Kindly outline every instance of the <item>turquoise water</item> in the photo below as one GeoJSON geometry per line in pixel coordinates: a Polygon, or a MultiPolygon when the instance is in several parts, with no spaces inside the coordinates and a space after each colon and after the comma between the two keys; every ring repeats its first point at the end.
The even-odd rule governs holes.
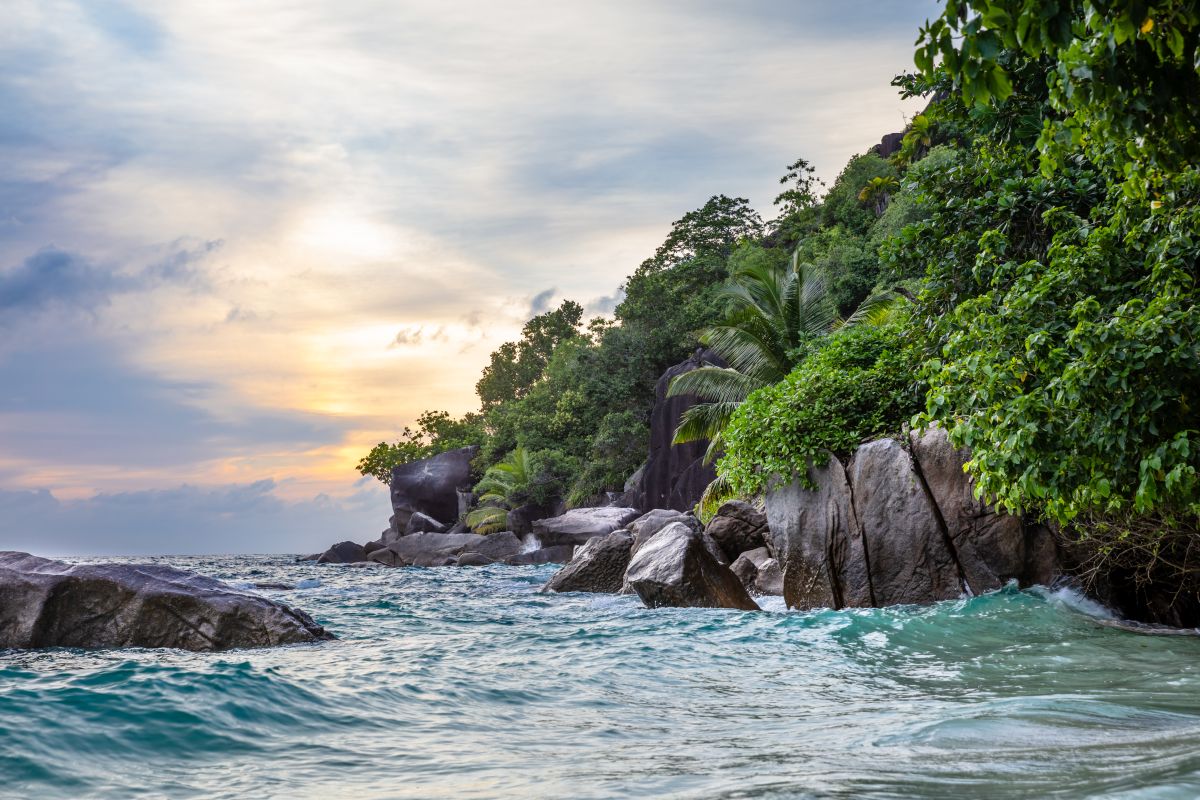
{"type": "Polygon", "coordinates": [[[1008,591],[927,608],[805,613],[787,612],[774,600],[766,613],[643,609],[634,597],[538,594],[554,567],[375,570],[296,564],[283,557],[158,559],[236,583],[282,581],[299,588],[262,594],[300,606],[342,638],[332,643],[229,653],[44,651],[0,653],[0,796],[26,798],[387,798],[670,797],[1050,797],[1191,798],[1200,796],[1200,638],[1144,636],[1097,624],[1102,612],[1066,593],[1008,591]]]}

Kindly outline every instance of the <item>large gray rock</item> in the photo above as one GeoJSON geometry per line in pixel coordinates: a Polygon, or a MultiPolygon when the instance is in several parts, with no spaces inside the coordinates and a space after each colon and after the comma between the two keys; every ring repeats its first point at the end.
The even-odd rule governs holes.
{"type": "Polygon", "coordinates": [[[975,496],[973,483],[963,471],[966,456],[952,446],[944,429],[935,425],[919,434],[910,434],[912,450],[920,475],[937,507],[969,588],[976,594],[1000,588],[1012,579],[1024,584],[1043,582],[1046,576],[1060,574],[1061,568],[1052,536],[1039,536],[1035,526],[1026,526],[1021,517],[997,513],[975,496]]]}
{"type": "Polygon", "coordinates": [[[755,582],[757,593],[761,595],[774,596],[781,596],[783,592],[783,576],[782,569],[778,561],[774,558],[770,558],[758,565],[758,571],[755,582]]]}
{"type": "Polygon", "coordinates": [[[655,391],[655,403],[651,415],[649,456],[643,469],[640,489],[636,494],[637,502],[631,504],[643,509],[662,508],[685,510],[693,508],[710,482],[716,477],[715,467],[703,460],[709,443],[705,440],[678,445],[673,444],[674,434],[684,411],[697,403],[697,398],[690,395],[667,397],[667,391],[673,378],[707,364],[725,366],[724,362],[712,351],[698,350],[691,358],[668,369],[658,380],[655,391]]]}
{"type": "Polygon", "coordinates": [[[621,528],[638,517],[639,513],[636,509],[619,507],[593,507],[571,509],[559,516],[538,520],[533,523],[533,534],[541,543],[544,548],[559,545],[579,545],[594,537],[606,535],[621,528]]]}
{"type": "Polygon", "coordinates": [[[912,603],[927,603],[956,598],[964,593],[963,579],[946,536],[939,523],[938,512],[915,470],[911,456],[898,441],[888,438],[867,443],[858,449],[847,470],[853,488],[854,510],[863,534],[875,602],[882,606],[912,603]]]}
{"type": "Polygon", "coordinates": [[[431,532],[434,533],[446,533],[448,526],[440,522],[427,514],[420,512],[415,512],[409,518],[405,526],[404,535],[411,535],[415,533],[431,532]]]}
{"type": "Polygon", "coordinates": [[[628,524],[628,529],[634,536],[632,552],[636,553],[637,549],[663,528],[672,523],[679,522],[698,532],[704,528],[695,515],[689,512],[683,512],[672,509],[652,509],[628,524]]]}
{"type": "Polygon", "coordinates": [[[367,561],[367,553],[364,547],[351,541],[344,541],[334,545],[317,558],[317,563],[323,564],[327,563],[340,564],[346,564],[367,561]]]}
{"type": "Polygon", "coordinates": [[[572,559],[575,548],[573,544],[563,544],[543,548],[510,556],[502,560],[509,565],[520,566],[537,565],[549,563],[567,563],[572,559]]]}
{"type": "Polygon", "coordinates": [[[732,500],[723,504],[705,529],[722,549],[729,562],[735,561],[741,553],[763,547],[770,548],[767,516],[742,500],[732,500]]]}
{"type": "Polygon", "coordinates": [[[419,512],[440,521],[458,520],[460,508],[459,492],[469,492],[473,484],[471,464],[479,449],[476,445],[445,452],[435,456],[394,467],[391,478],[391,500],[394,513],[391,530],[395,533],[404,531],[411,516],[419,512]]]}
{"type": "Polygon", "coordinates": [[[253,594],[242,592],[211,578],[161,565],[108,564],[74,565],[15,552],[1,552],[0,557],[0,648],[43,648],[54,647],[103,648],[144,647],[210,651],[271,646],[325,640],[335,638],[303,612],[253,594]]]}
{"type": "Polygon", "coordinates": [[[731,571],[736,575],[751,595],[783,595],[782,574],[778,562],[771,557],[766,547],[761,547],[740,554],[730,567],[731,571]]]}
{"type": "Polygon", "coordinates": [[[1014,579],[1021,585],[1049,584],[1064,573],[1054,536],[1047,529],[1015,517],[998,514],[974,497],[970,480],[963,471],[965,454],[953,450],[943,432],[936,428],[907,439],[912,454],[901,441],[885,438],[862,445],[845,468],[834,456],[825,466],[808,470],[809,488],[797,481],[775,484],[766,496],[770,536],[783,574],[783,595],[792,608],[882,606],[904,603],[928,603],[995,589],[1014,579]]]}
{"type": "Polygon", "coordinates": [[[672,523],[661,530],[640,548],[631,560],[625,579],[648,608],[668,606],[685,607],[732,608],[746,610],[759,610],[736,575],[726,566],[718,562],[705,546],[703,536],[682,523],[672,523]]]}
{"type": "Polygon", "coordinates": [[[801,609],[875,606],[861,532],[852,502],[852,493],[843,465],[836,457],[830,456],[828,463],[821,467],[808,469],[808,479],[817,488],[809,489],[798,480],[777,486],[767,495],[767,514],[774,553],[783,568],[783,595],[789,607],[801,609]]]}
{"type": "Polygon", "coordinates": [[[625,573],[630,561],[633,535],[625,530],[619,530],[602,537],[595,537],[577,548],[570,562],[556,573],[545,586],[545,591],[615,593],[621,590],[625,573]]]}
{"type": "Polygon", "coordinates": [[[445,566],[463,553],[481,553],[494,560],[500,558],[502,553],[516,553],[521,551],[521,541],[509,533],[481,536],[477,534],[436,534],[429,533],[404,536],[384,548],[370,554],[366,559],[388,566],[445,566]]]}
{"type": "Polygon", "coordinates": [[[459,556],[457,560],[456,565],[460,567],[471,567],[486,566],[495,563],[495,560],[479,553],[473,552],[466,552],[459,556]]]}

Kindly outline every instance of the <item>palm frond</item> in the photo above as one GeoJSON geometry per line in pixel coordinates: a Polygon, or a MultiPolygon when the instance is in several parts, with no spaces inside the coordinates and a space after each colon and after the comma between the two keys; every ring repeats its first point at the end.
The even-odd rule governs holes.
{"type": "Polygon", "coordinates": [[[739,402],[722,402],[720,403],[701,403],[684,410],[673,439],[673,444],[679,444],[696,441],[711,440],[722,432],[740,404],[739,402]]]}
{"type": "Polygon", "coordinates": [[[705,525],[710,522],[720,508],[726,501],[736,498],[736,494],[732,489],[727,479],[719,475],[705,489],[696,507],[696,514],[705,525]]]}
{"type": "Polygon", "coordinates": [[[864,324],[873,326],[885,323],[893,313],[906,299],[900,294],[889,291],[881,291],[868,296],[855,310],[851,315],[837,325],[836,329],[864,324]]]}
{"type": "Polygon", "coordinates": [[[507,525],[507,509],[495,506],[484,506],[475,509],[467,514],[465,521],[470,528],[477,533],[486,535],[504,530],[507,525]]]}
{"type": "Polygon", "coordinates": [[[674,377],[668,387],[667,396],[693,395],[704,401],[713,402],[743,401],[751,392],[765,384],[732,368],[708,367],[701,367],[674,377]]]}

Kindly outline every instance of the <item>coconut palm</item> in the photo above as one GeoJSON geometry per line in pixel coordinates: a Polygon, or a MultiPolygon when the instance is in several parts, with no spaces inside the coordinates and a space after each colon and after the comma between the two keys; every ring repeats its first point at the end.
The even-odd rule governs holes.
{"type": "Polygon", "coordinates": [[[466,515],[465,522],[475,533],[488,534],[504,530],[507,525],[507,514],[517,495],[528,487],[534,471],[528,450],[518,446],[500,462],[487,469],[483,477],[475,487],[475,491],[478,495],[478,506],[466,515]]]}
{"type": "Polygon", "coordinates": [[[798,363],[802,346],[841,327],[881,320],[898,298],[891,291],[872,294],[846,319],[841,319],[828,293],[825,276],[817,267],[799,262],[798,250],[786,266],[756,261],[741,267],[718,292],[729,308],[724,321],[702,333],[701,341],[729,365],[725,367],[706,365],[678,376],[670,383],[667,396],[694,395],[703,401],[686,410],[676,431],[675,444],[708,439],[707,460],[711,461],[722,447],[722,433],[739,405],[756,389],[782,381],[798,363]]]}
{"type": "Polygon", "coordinates": [[[899,188],[899,180],[894,176],[872,177],[859,192],[858,199],[862,202],[871,204],[876,216],[882,216],[888,205],[892,192],[899,188]]]}

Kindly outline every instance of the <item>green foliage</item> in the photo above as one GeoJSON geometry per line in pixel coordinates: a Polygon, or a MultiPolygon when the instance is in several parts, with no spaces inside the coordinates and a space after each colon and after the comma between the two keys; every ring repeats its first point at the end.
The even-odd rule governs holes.
{"type": "Polygon", "coordinates": [[[526,395],[540,378],[555,350],[562,343],[578,336],[583,310],[580,304],[567,300],[558,309],[533,317],[523,328],[521,341],[505,343],[491,355],[490,363],[475,387],[485,411],[503,402],[517,399],[526,395]]]}
{"type": "Polygon", "coordinates": [[[428,448],[411,429],[406,427],[401,434],[402,438],[395,443],[381,442],[374,446],[365,457],[358,462],[357,469],[363,476],[372,476],[384,483],[390,485],[392,469],[397,466],[424,458],[429,455],[428,448]]]}
{"type": "Polygon", "coordinates": [[[926,415],[945,424],[954,443],[971,449],[969,468],[980,492],[1003,508],[1052,518],[1069,535],[1089,539],[1107,562],[1146,580],[1170,579],[1196,595],[1194,543],[1200,524],[1200,417],[1200,317],[1196,281],[1200,236],[1200,189],[1196,53],[1200,23],[1195,2],[1075,3],[946,2],[946,13],[925,30],[916,61],[924,74],[902,81],[911,89],[957,88],[934,112],[964,154],[947,168],[908,177],[930,213],[884,249],[896,273],[927,275],[912,330],[921,336],[929,385],[926,415]]]}
{"type": "Polygon", "coordinates": [[[866,440],[898,431],[921,406],[921,393],[914,383],[915,352],[902,341],[902,324],[895,322],[882,326],[862,326],[842,330],[830,336],[782,382],[754,391],[734,414],[724,434],[725,454],[718,463],[718,473],[731,492],[747,497],[765,490],[774,475],[788,481],[795,476],[805,479],[808,465],[824,465],[830,452],[845,455],[866,440]]]}
{"type": "Polygon", "coordinates": [[[399,440],[393,443],[380,442],[358,463],[357,468],[362,475],[371,475],[386,484],[390,484],[392,469],[397,466],[425,458],[450,450],[479,444],[486,439],[483,417],[478,414],[469,413],[457,419],[444,411],[425,411],[417,419],[417,432],[405,426],[399,440]]]}
{"type": "Polygon", "coordinates": [[[727,308],[724,321],[706,330],[702,339],[729,367],[706,366],[677,376],[669,386],[668,395],[692,394],[704,401],[685,410],[674,438],[676,443],[709,439],[708,458],[713,458],[723,445],[723,432],[739,405],[755,390],[784,379],[815,341],[843,325],[875,321],[872,315],[886,309],[893,301],[891,296],[877,295],[867,301],[843,322],[828,292],[824,272],[800,261],[798,250],[789,263],[750,254],[738,261],[737,270],[719,293],[727,308]]]}
{"type": "Polygon", "coordinates": [[[849,232],[859,235],[864,235],[877,217],[874,206],[859,198],[862,189],[874,179],[895,180],[898,176],[896,167],[875,153],[867,153],[852,158],[842,170],[821,205],[821,220],[825,227],[842,226],[849,232]]]}
{"type": "Polygon", "coordinates": [[[477,506],[468,513],[465,519],[466,524],[477,533],[488,534],[504,530],[507,526],[507,510],[528,503],[548,505],[561,496],[562,488],[579,469],[578,461],[555,450],[530,451],[522,447],[518,447],[488,469],[473,491],[478,495],[477,506]]]}
{"type": "Polygon", "coordinates": [[[824,276],[829,297],[838,314],[848,315],[871,294],[879,279],[880,261],[874,249],[870,247],[867,237],[853,233],[842,225],[821,229],[802,239],[795,252],[799,261],[810,266],[824,276]]]}
{"type": "Polygon", "coordinates": [[[1044,61],[1050,108],[1037,142],[1043,174],[1049,175],[1078,151],[1128,182],[1124,188],[1136,196],[1156,189],[1172,172],[1196,164],[1200,154],[1200,64],[1196,46],[1200,33],[1200,11],[1195,0],[1078,0],[1050,3],[1034,3],[1018,0],[947,0],[943,14],[922,29],[915,61],[924,75],[934,75],[936,58],[967,104],[982,107],[1002,105],[1014,92],[1013,64],[1044,61]]]}
{"type": "Polygon", "coordinates": [[[567,496],[568,505],[576,507],[602,501],[605,492],[621,488],[628,477],[633,474],[645,459],[649,443],[649,427],[643,415],[631,410],[610,412],[601,421],[591,442],[589,453],[567,496]]]}
{"type": "Polygon", "coordinates": [[[763,222],[745,198],[731,198],[723,194],[711,197],[701,208],[687,213],[674,223],[665,241],[657,249],[655,254],[640,265],[634,276],[657,272],[703,256],[725,257],[739,241],[758,239],[763,233],[763,222]]]}
{"type": "Polygon", "coordinates": [[[474,490],[478,497],[477,506],[466,515],[465,522],[475,533],[488,534],[504,530],[507,525],[507,510],[519,503],[531,480],[533,473],[531,454],[523,448],[518,447],[497,463],[489,467],[474,490]]]}

